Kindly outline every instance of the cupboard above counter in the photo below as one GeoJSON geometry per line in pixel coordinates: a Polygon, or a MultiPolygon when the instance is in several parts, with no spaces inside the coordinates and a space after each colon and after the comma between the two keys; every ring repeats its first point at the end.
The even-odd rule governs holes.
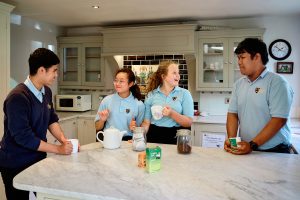
{"type": "Polygon", "coordinates": [[[237,58],[234,53],[234,51],[238,44],[245,38],[249,37],[262,38],[265,29],[241,29],[239,30],[231,30],[209,31],[198,31],[196,34],[196,58],[197,62],[196,73],[196,90],[201,91],[231,91],[234,82],[242,76],[239,69],[237,58]]]}
{"type": "Polygon", "coordinates": [[[59,88],[69,88],[84,89],[94,87],[96,88],[104,85],[104,62],[102,56],[102,36],[84,36],[80,37],[58,37],[58,50],[61,62],[60,66],[59,79],[59,88]]]}

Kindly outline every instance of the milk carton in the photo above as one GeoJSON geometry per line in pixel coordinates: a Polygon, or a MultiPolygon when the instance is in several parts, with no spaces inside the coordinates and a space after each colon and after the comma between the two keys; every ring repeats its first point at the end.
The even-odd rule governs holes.
{"type": "Polygon", "coordinates": [[[150,148],[146,148],[146,168],[149,173],[153,173],[159,171],[161,167],[161,148],[158,146],[150,148]]]}

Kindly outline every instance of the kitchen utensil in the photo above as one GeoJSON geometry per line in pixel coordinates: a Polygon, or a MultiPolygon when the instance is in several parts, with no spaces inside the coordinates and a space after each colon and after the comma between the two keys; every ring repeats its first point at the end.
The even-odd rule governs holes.
{"type": "Polygon", "coordinates": [[[68,142],[69,140],[72,144],[73,148],[72,153],[77,153],[78,151],[78,139],[68,139],[68,142]]]}
{"type": "Polygon", "coordinates": [[[177,139],[177,149],[178,153],[183,154],[187,154],[191,153],[192,146],[191,141],[191,131],[187,129],[181,129],[177,130],[177,135],[176,133],[177,139]]]}
{"type": "Polygon", "coordinates": [[[132,141],[132,149],[135,151],[144,151],[146,148],[146,137],[144,132],[144,127],[135,127],[133,134],[132,141]]]}
{"type": "Polygon", "coordinates": [[[153,105],[151,108],[151,112],[154,119],[157,120],[161,119],[163,117],[162,113],[163,107],[160,105],[153,105]]]}
{"type": "Polygon", "coordinates": [[[120,147],[123,135],[127,132],[125,131],[121,131],[113,127],[111,127],[105,130],[106,131],[101,131],[97,132],[96,139],[103,144],[104,148],[109,149],[115,149],[120,147]],[[103,134],[104,137],[102,142],[101,138],[100,140],[98,137],[99,134],[103,134]]]}

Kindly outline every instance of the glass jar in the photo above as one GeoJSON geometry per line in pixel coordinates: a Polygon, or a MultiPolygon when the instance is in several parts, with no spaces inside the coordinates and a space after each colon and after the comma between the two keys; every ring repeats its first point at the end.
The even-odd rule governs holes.
{"type": "Polygon", "coordinates": [[[145,134],[144,127],[135,127],[133,134],[132,141],[132,149],[135,151],[144,151],[146,148],[146,138],[145,134]]]}
{"type": "Polygon", "coordinates": [[[187,154],[191,153],[192,146],[191,135],[191,131],[187,129],[181,129],[177,130],[177,135],[176,133],[177,139],[177,149],[178,153],[183,154],[187,154]]]}

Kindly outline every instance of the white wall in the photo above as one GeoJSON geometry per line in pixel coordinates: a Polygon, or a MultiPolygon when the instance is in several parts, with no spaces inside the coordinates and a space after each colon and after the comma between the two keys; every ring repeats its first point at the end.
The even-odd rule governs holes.
{"type": "MultiPolygon", "coordinates": [[[[49,24],[41,22],[17,15],[12,14],[11,17],[11,79],[12,79],[11,83],[19,83],[24,82],[29,73],[28,59],[30,55],[36,48],[43,47],[48,48],[52,50],[57,54],[57,42],[56,37],[62,33],[62,29],[56,26],[49,24]]],[[[51,87],[53,94],[57,94],[57,80],[51,87]]],[[[10,86],[14,86],[14,84],[10,86]]]]}
{"type": "MultiPolygon", "coordinates": [[[[263,39],[268,46],[273,40],[281,38],[289,41],[292,47],[292,52],[289,58],[283,61],[294,62],[294,74],[287,74],[283,75],[291,85],[294,91],[294,99],[292,107],[292,111],[291,116],[300,118],[300,92],[299,88],[300,82],[300,41],[300,23],[299,21],[300,15],[296,16],[271,16],[267,17],[245,18],[241,19],[219,20],[207,20],[199,21],[199,25],[205,25],[222,26],[236,28],[265,28],[266,30],[263,39]]],[[[202,107],[204,109],[209,108],[211,113],[219,113],[220,110],[223,110],[229,106],[224,103],[220,104],[219,106],[211,107],[209,99],[212,98],[211,95],[200,94],[200,111],[202,107]]],[[[270,60],[267,66],[270,71],[276,71],[275,68],[277,61],[269,57],[270,60]]],[[[217,94],[216,97],[221,102],[223,102],[224,97],[220,98],[220,94],[217,94]]]]}

